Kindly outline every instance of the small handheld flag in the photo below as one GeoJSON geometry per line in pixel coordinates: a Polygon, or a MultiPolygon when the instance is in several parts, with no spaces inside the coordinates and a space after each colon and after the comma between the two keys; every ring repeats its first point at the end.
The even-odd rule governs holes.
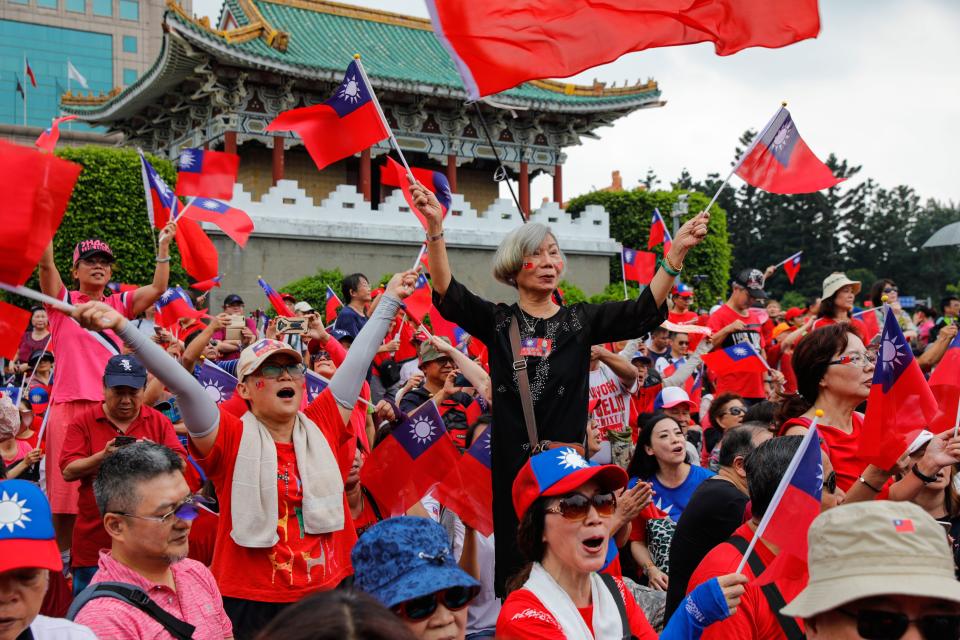
{"type": "Polygon", "coordinates": [[[272,306],[279,316],[286,317],[294,317],[295,315],[288,307],[282,296],[260,277],[258,277],[258,283],[268,298],[272,306]]]}
{"type": "Polygon", "coordinates": [[[198,319],[207,315],[204,311],[195,309],[193,303],[188,294],[178,286],[166,290],[160,297],[156,304],[156,311],[155,322],[163,327],[168,328],[176,325],[180,318],[189,318],[198,319]]]}
{"type": "Polygon", "coordinates": [[[642,284],[649,284],[655,274],[656,260],[656,254],[649,252],[639,251],[625,247],[622,250],[622,258],[623,276],[625,280],[632,281],[642,284]]]}
{"type": "Polygon", "coordinates": [[[793,284],[800,269],[801,263],[802,251],[800,251],[786,259],[782,264],[782,265],[790,283],[793,284]]]}
{"type": "Polygon", "coordinates": [[[21,339],[30,322],[31,312],[6,302],[0,300],[0,357],[12,360],[16,357],[21,339]]]}
{"type": "Polygon", "coordinates": [[[306,392],[306,398],[308,403],[313,402],[328,385],[328,381],[314,371],[307,369],[305,378],[306,392]]]}
{"type": "Polygon", "coordinates": [[[218,404],[228,400],[233,396],[238,379],[208,359],[203,358],[194,375],[209,396],[218,404]]]}
{"type": "Polygon", "coordinates": [[[413,293],[404,300],[403,304],[408,314],[414,318],[421,324],[432,306],[432,290],[426,277],[421,273],[417,279],[413,293]]]}
{"type": "Polygon", "coordinates": [[[218,275],[218,254],[215,246],[197,222],[188,218],[177,218],[178,231],[175,237],[181,256],[181,262],[186,272],[195,279],[200,281],[212,279],[218,275]]]}
{"type": "Polygon", "coordinates": [[[191,200],[181,211],[181,217],[199,221],[204,221],[217,225],[221,230],[241,247],[245,247],[247,241],[254,228],[254,224],[247,213],[224,202],[206,197],[198,197],[191,200]]]}
{"type": "MultiPolygon", "coordinates": [[[[405,168],[388,156],[386,163],[381,169],[381,184],[389,186],[393,186],[400,189],[411,211],[418,219],[426,231],[428,223],[414,203],[409,190],[410,183],[405,168]]],[[[418,181],[433,192],[441,206],[444,218],[449,211],[452,201],[452,195],[449,182],[445,174],[441,172],[422,168],[411,168],[411,172],[418,181]]]]}
{"type": "Polygon", "coordinates": [[[145,192],[148,217],[155,228],[163,229],[169,221],[176,216],[177,207],[179,203],[173,191],[160,176],[141,151],[139,151],[141,162],[142,178],[145,192]]]}
{"type": "Polygon", "coordinates": [[[343,306],[342,302],[331,288],[328,285],[326,289],[325,310],[325,322],[328,324],[336,320],[338,310],[343,306]]]}
{"type": "Polygon", "coordinates": [[[715,375],[720,376],[730,373],[737,372],[762,373],[768,370],[768,367],[751,343],[743,342],[723,349],[715,350],[702,356],[702,363],[715,375]]]}
{"type": "Polygon", "coordinates": [[[216,276],[215,278],[193,283],[188,287],[200,291],[208,291],[215,287],[219,288],[221,285],[222,276],[216,276]]]}
{"type": "Polygon", "coordinates": [[[178,172],[176,190],[177,196],[202,196],[207,198],[232,199],[240,159],[237,154],[192,148],[186,148],[181,151],[178,162],[178,172]]]}
{"type": "Polygon", "coordinates": [[[663,251],[664,255],[669,252],[672,245],[672,238],[658,209],[654,208],[649,234],[648,249],[652,249],[662,242],[664,246],[663,251]]]}
{"type": "MultiPolygon", "coordinates": [[[[451,471],[437,488],[437,498],[441,503],[459,516],[463,522],[485,536],[489,536],[493,531],[492,502],[491,445],[491,429],[489,425],[461,457],[459,462],[451,471]]],[[[471,406],[480,404],[474,401],[471,406]]]]}

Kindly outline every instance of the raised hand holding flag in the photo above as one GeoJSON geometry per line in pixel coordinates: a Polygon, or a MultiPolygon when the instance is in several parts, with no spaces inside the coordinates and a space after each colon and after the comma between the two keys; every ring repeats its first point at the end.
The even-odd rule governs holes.
{"type": "Polygon", "coordinates": [[[325,322],[329,324],[337,319],[338,309],[344,306],[342,302],[330,286],[326,286],[325,309],[325,322]]]}
{"type": "MultiPolygon", "coordinates": [[[[404,167],[388,156],[386,163],[381,169],[381,184],[389,186],[393,186],[400,189],[410,209],[416,216],[425,230],[428,230],[428,225],[426,220],[415,204],[409,189],[409,182],[408,175],[404,167]]],[[[410,170],[415,178],[435,195],[442,208],[444,218],[448,213],[452,203],[452,195],[449,182],[445,174],[441,172],[422,168],[411,168],[410,170]]]]}
{"type": "Polygon", "coordinates": [[[207,315],[205,311],[195,309],[192,301],[187,293],[178,286],[166,290],[155,304],[156,310],[155,320],[158,325],[167,328],[175,326],[181,318],[187,318],[198,319],[207,315]]]}
{"type": "Polygon", "coordinates": [[[793,284],[800,269],[801,263],[802,251],[801,251],[794,254],[781,263],[790,283],[793,284]]]}

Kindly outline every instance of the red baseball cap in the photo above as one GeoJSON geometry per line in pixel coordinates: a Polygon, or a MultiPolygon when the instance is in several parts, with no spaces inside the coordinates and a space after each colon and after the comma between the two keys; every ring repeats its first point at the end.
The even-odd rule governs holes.
{"type": "Polygon", "coordinates": [[[785,316],[785,321],[789,322],[796,318],[802,316],[805,311],[797,307],[792,307],[786,311],[785,316]]]}
{"type": "Polygon", "coordinates": [[[62,561],[55,537],[49,503],[39,487],[31,482],[13,479],[0,481],[0,573],[21,568],[41,568],[56,571],[62,570],[62,561]]]}
{"type": "Polygon", "coordinates": [[[111,249],[107,243],[101,240],[94,238],[78,242],[73,253],[73,264],[75,265],[82,259],[93,257],[95,255],[102,255],[108,258],[112,262],[116,260],[111,249]]]}
{"type": "Polygon", "coordinates": [[[542,452],[530,458],[523,467],[514,481],[512,489],[513,502],[518,518],[522,518],[531,505],[541,496],[558,496],[570,493],[591,480],[597,480],[604,490],[610,491],[624,487],[628,481],[627,473],[618,465],[600,465],[586,460],[574,448],[562,447],[542,452]]]}

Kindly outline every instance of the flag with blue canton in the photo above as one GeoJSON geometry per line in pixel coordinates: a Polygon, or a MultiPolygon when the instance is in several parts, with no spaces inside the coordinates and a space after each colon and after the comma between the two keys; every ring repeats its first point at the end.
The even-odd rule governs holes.
{"type": "Polygon", "coordinates": [[[180,151],[176,192],[179,196],[199,196],[228,199],[232,197],[233,189],[239,166],[239,155],[232,153],[206,150],[197,148],[186,148],[180,151]]]}
{"type": "Polygon", "coordinates": [[[171,219],[175,219],[178,201],[174,192],[164,181],[145,157],[142,152],[139,152],[141,161],[142,177],[145,193],[148,216],[152,224],[158,229],[162,229],[171,219]]]}
{"type": "Polygon", "coordinates": [[[774,121],[767,129],[759,144],[764,145],[781,165],[785,167],[789,165],[791,155],[799,137],[790,114],[786,109],[781,109],[774,121]]]}
{"type": "Polygon", "coordinates": [[[913,353],[903,334],[897,319],[893,314],[888,312],[885,318],[875,368],[873,383],[882,385],[883,391],[888,392],[900,376],[910,365],[914,360],[913,353]]]}
{"type": "Polygon", "coordinates": [[[230,399],[234,393],[238,379],[208,359],[203,359],[195,372],[195,376],[209,397],[219,404],[230,399]]]}
{"type": "Polygon", "coordinates": [[[414,461],[427,450],[438,440],[445,437],[446,429],[442,418],[436,406],[432,401],[428,401],[412,412],[405,421],[393,430],[393,435],[414,461]]]}
{"type": "Polygon", "coordinates": [[[491,428],[488,426],[477,440],[471,445],[466,454],[472,456],[487,468],[491,468],[491,428]]]}
{"type": "Polygon", "coordinates": [[[19,404],[20,392],[20,388],[17,386],[2,386],[0,389],[0,393],[9,398],[15,405],[19,404]]]}
{"type": "Polygon", "coordinates": [[[305,378],[307,402],[310,403],[320,395],[328,386],[328,381],[318,374],[313,371],[307,369],[305,378]]]}

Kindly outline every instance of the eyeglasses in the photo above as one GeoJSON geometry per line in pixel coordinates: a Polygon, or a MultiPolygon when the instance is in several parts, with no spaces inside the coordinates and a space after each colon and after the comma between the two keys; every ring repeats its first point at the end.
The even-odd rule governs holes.
{"type": "Polygon", "coordinates": [[[824,481],[823,486],[828,492],[832,494],[836,492],[837,488],[837,478],[835,472],[831,472],[824,481]]]}
{"type": "Polygon", "coordinates": [[[326,351],[322,350],[315,353],[313,357],[315,361],[326,360],[331,360],[329,353],[326,351]]]}
{"type": "Polygon", "coordinates": [[[876,354],[867,352],[846,354],[837,359],[829,362],[828,365],[841,365],[850,364],[859,367],[865,368],[870,365],[874,365],[877,360],[876,354]]]}
{"type": "Polygon", "coordinates": [[[862,609],[856,612],[849,611],[841,608],[839,612],[856,620],[858,635],[867,640],[899,640],[906,632],[911,623],[916,624],[925,640],[955,640],[960,634],[960,615],[936,614],[928,615],[915,619],[910,619],[906,614],[887,611],[870,609],[862,609]]]}
{"type": "Polygon", "coordinates": [[[744,407],[732,407],[724,411],[724,414],[734,416],[738,416],[745,415],[747,411],[744,407]]]}
{"type": "Polygon", "coordinates": [[[687,346],[689,345],[689,341],[674,341],[674,345],[677,346],[687,346]]]}
{"type": "Polygon", "coordinates": [[[168,512],[160,516],[143,516],[124,512],[114,511],[109,512],[117,515],[166,524],[174,517],[180,520],[189,521],[196,519],[201,504],[210,504],[212,501],[198,494],[194,494],[186,498],[168,512]]]}
{"type": "Polygon", "coordinates": [[[429,617],[436,611],[439,602],[442,602],[444,607],[451,611],[457,611],[467,606],[479,594],[479,587],[471,587],[455,586],[397,604],[393,608],[394,614],[411,621],[423,620],[429,617]]]}
{"type": "Polygon", "coordinates": [[[884,287],[883,292],[883,293],[887,294],[895,292],[898,292],[898,288],[895,286],[887,286],[889,287],[884,287]]]}
{"type": "Polygon", "coordinates": [[[587,516],[592,505],[600,517],[609,517],[613,515],[616,509],[616,495],[609,493],[599,493],[589,498],[582,494],[576,493],[562,499],[554,506],[546,509],[546,512],[560,514],[564,519],[572,521],[583,521],[587,516]]]}
{"type": "Polygon", "coordinates": [[[306,369],[302,363],[288,365],[265,365],[260,367],[258,371],[254,374],[260,377],[271,379],[276,379],[282,376],[284,373],[295,379],[304,377],[306,369]]]}
{"type": "Polygon", "coordinates": [[[113,261],[107,258],[81,258],[80,263],[86,266],[111,266],[113,261]]]}

